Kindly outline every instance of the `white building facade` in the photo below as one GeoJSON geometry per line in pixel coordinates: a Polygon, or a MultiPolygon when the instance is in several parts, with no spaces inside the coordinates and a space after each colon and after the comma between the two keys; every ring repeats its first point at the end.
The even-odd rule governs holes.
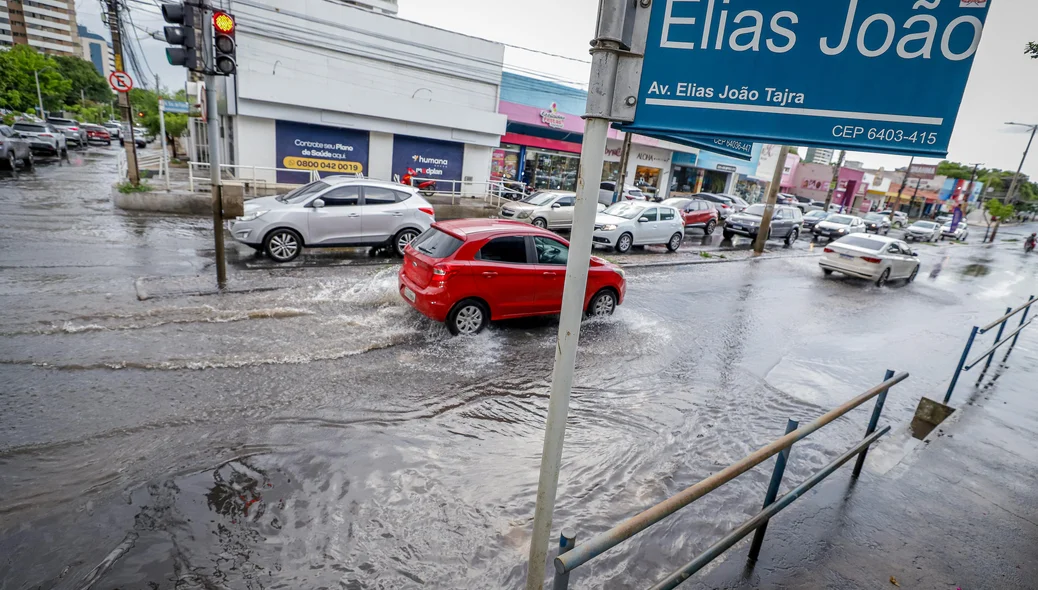
{"type": "MultiPolygon", "coordinates": [[[[489,178],[491,155],[505,131],[507,117],[497,113],[504,49],[503,45],[403,20],[386,13],[395,11],[396,2],[380,1],[341,3],[324,0],[250,0],[248,5],[233,1],[223,3],[237,16],[238,69],[221,90],[225,163],[280,169],[256,174],[267,182],[304,183],[314,168],[324,175],[358,173],[381,180],[399,180],[405,175],[468,183],[476,193],[489,178]]],[[[440,183],[443,191],[451,184],[440,183]]]]}
{"type": "Polygon", "coordinates": [[[0,0],[0,46],[9,46],[17,44],[26,44],[42,52],[51,54],[80,56],[81,50],[77,28],[74,0],[0,0]]]}

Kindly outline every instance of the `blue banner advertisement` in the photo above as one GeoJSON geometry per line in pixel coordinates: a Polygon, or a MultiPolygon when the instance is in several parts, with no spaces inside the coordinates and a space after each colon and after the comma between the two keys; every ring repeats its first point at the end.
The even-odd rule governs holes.
{"type": "MultiPolygon", "coordinates": [[[[464,144],[445,141],[398,135],[394,137],[392,174],[406,184],[411,178],[415,179],[414,185],[434,190],[427,183],[434,181],[451,180],[460,181],[462,177],[464,150],[464,144]]],[[[435,186],[436,190],[451,190],[451,183],[436,182],[435,186]]]]}
{"type": "Polygon", "coordinates": [[[309,182],[311,170],[317,170],[321,176],[365,174],[368,166],[369,132],[278,120],[276,124],[276,147],[277,167],[301,171],[297,173],[279,169],[276,180],[280,183],[303,184],[309,182]]]}
{"type": "Polygon", "coordinates": [[[990,0],[780,0],[740,0],[737,7],[726,0],[661,0],[653,2],[635,122],[626,127],[636,132],[730,138],[739,140],[944,158],[989,9],[990,0]]]}

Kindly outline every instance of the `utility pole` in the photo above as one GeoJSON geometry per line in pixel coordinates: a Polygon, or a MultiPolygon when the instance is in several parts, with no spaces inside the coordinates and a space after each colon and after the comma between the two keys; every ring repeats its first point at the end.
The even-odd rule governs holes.
{"type": "MultiPolygon", "coordinates": [[[[914,156],[912,156],[909,164],[903,176],[895,203],[891,207],[890,222],[893,227],[893,222],[894,214],[900,206],[901,199],[911,171],[914,163],[914,156]]],[[[911,205],[910,203],[909,214],[911,211],[911,205]]]]}
{"type": "MultiPolygon", "coordinates": [[[[586,290],[602,167],[610,121],[633,116],[633,111],[617,105],[616,97],[621,63],[629,64],[644,51],[650,3],[624,0],[600,0],[595,40],[591,44],[592,59],[576,199],[557,340],[536,501],[525,589],[542,590],[562,457],[563,446],[586,290]],[[633,23],[634,32],[629,51],[620,48],[626,26],[633,23]]],[[[624,82],[637,85],[637,77],[624,82]]],[[[634,101],[625,101],[632,108],[634,101]]]]}
{"type": "Polygon", "coordinates": [[[213,16],[210,0],[202,0],[201,4],[203,15],[202,22],[204,61],[207,66],[205,75],[206,113],[209,150],[209,160],[211,176],[212,206],[216,264],[218,289],[223,289],[226,285],[226,266],[223,227],[223,211],[220,166],[220,144],[219,121],[216,86],[213,65],[215,61],[214,37],[212,28],[213,16]]]}
{"type": "MultiPolygon", "coordinates": [[[[838,184],[840,171],[845,160],[846,154],[846,150],[841,150],[838,160],[833,169],[833,174],[825,202],[825,211],[828,211],[831,204],[834,192],[838,184]]],[[[782,164],[784,166],[784,160],[782,164]]]]}
{"type": "Polygon", "coordinates": [[[1007,204],[1012,204],[1015,200],[1015,193],[1018,186],[1019,178],[1024,164],[1027,158],[1029,150],[1032,144],[1036,131],[1038,131],[1038,124],[1027,124],[1008,122],[1007,125],[1012,125],[1028,127],[1032,130],[1027,146],[1024,151],[1020,164],[1014,176],[1009,190],[1007,194],[1007,204]]]}
{"type": "MultiPolygon", "coordinates": [[[[767,239],[770,233],[771,222],[784,171],[785,163],[790,150],[789,146],[783,145],[780,150],[778,157],[778,162],[773,173],[772,179],[768,187],[765,209],[754,245],[754,251],[755,255],[759,255],[763,253],[767,239]]],[[[828,202],[826,209],[828,211],[828,202]]]]}
{"type": "Polygon", "coordinates": [[[46,118],[43,107],[42,98],[38,76],[38,71],[34,70],[34,74],[37,92],[38,97],[39,111],[39,117],[44,120],[46,120],[46,118]]]}
{"type": "Polygon", "coordinates": [[[162,156],[160,163],[162,168],[161,172],[164,178],[165,190],[170,192],[169,165],[167,153],[166,136],[164,116],[164,100],[161,94],[160,79],[157,73],[155,74],[156,92],[158,96],[158,114],[160,126],[160,144],[162,152],[162,156]]]}
{"type": "MultiPolygon", "coordinates": [[[[971,198],[975,181],[977,176],[978,169],[980,165],[983,165],[983,163],[972,163],[973,168],[969,182],[966,190],[966,194],[964,198],[964,202],[968,204],[971,198]]],[[[965,209],[963,211],[965,214],[965,209]]]]}
{"type": "MultiPolygon", "coordinates": [[[[127,157],[127,166],[129,181],[134,187],[139,186],[140,181],[133,125],[133,120],[128,92],[118,92],[118,101],[121,113],[121,117],[127,128],[128,137],[124,144],[127,157]]],[[[116,70],[124,71],[122,55],[121,36],[119,27],[118,0],[106,0],[108,19],[113,48],[116,70]]]]}
{"type": "Polygon", "coordinates": [[[626,181],[633,133],[626,132],[622,143],[619,178],[616,185],[616,189],[614,193],[613,203],[619,202],[623,200],[624,189],[626,181]]]}

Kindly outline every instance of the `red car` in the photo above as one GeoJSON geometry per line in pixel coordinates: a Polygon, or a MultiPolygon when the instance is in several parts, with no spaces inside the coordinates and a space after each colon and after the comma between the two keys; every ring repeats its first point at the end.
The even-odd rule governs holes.
{"type": "MultiPolygon", "coordinates": [[[[476,334],[483,330],[489,321],[560,313],[569,247],[568,242],[550,231],[517,221],[482,219],[465,219],[433,223],[431,228],[409,244],[405,249],[403,265],[398,275],[400,295],[418,311],[436,321],[446,322],[451,334],[476,334]]],[[[584,306],[588,316],[609,316],[624,299],[626,287],[623,269],[593,255],[590,264],[584,306]]]]}
{"type": "Polygon", "coordinates": [[[107,145],[111,145],[111,135],[105,128],[95,125],[83,125],[87,133],[88,142],[101,142],[107,145]]]}
{"type": "Polygon", "coordinates": [[[664,200],[661,204],[673,207],[680,211],[684,221],[685,228],[695,228],[702,229],[706,235],[711,235],[716,227],[719,219],[718,212],[711,203],[703,200],[686,198],[673,198],[664,200]]]}

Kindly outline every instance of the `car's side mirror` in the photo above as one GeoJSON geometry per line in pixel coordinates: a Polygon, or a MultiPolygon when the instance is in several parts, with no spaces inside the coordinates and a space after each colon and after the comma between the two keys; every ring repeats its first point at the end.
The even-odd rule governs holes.
{"type": "Polygon", "coordinates": [[[552,209],[557,209],[562,207],[563,206],[559,203],[553,203],[551,206],[552,209]]]}
{"type": "Polygon", "coordinates": [[[918,257],[918,253],[914,252],[912,252],[912,256],[914,257],[918,257]]]}
{"type": "Polygon", "coordinates": [[[323,199],[318,198],[311,202],[311,206],[314,208],[321,208],[325,207],[325,203],[323,199]]]}
{"type": "Polygon", "coordinates": [[[650,220],[646,217],[642,217],[638,219],[639,223],[646,223],[650,220]]]}

